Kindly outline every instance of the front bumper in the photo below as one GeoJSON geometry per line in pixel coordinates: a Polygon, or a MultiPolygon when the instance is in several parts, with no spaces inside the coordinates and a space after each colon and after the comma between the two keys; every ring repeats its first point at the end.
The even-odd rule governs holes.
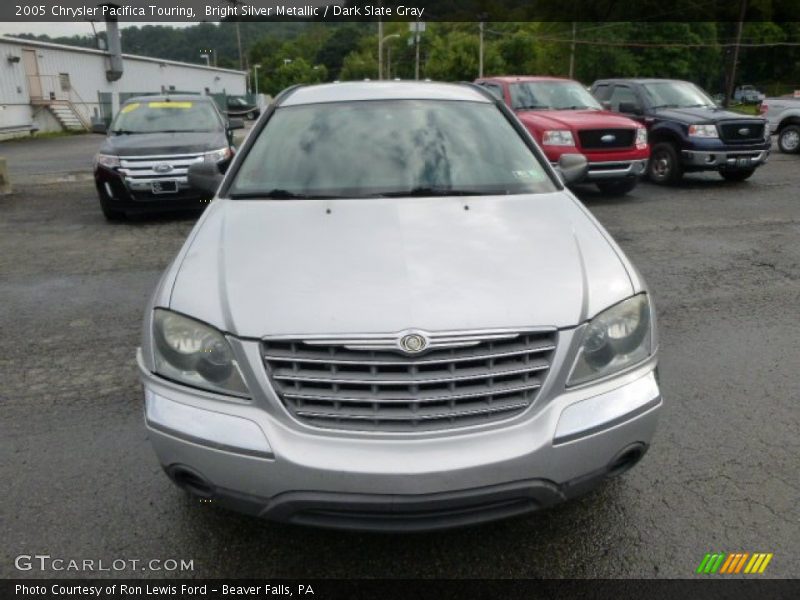
{"type": "Polygon", "coordinates": [[[178,385],[151,374],[138,357],[146,399],[146,423],[155,452],[169,476],[182,487],[219,505],[270,519],[298,524],[376,530],[425,530],[471,524],[547,507],[586,491],[641,456],[651,441],[662,401],[655,373],[655,359],[614,379],[561,393],[527,416],[508,425],[475,431],[438,432],[427,436],[360,436],[294,426],[253,404],[178,385]]]}
{"type": "Polygon", "coordinates": [[[770,149],[754,150],[745,150],[728,149],[717,151],[682,150],[682,163],[687,167],[699,169],[745,169],[754,168],[766,163],[770,153],[770,149]]]}
{"type": "Polygon", "coordinates": [[[591,182],[598,181],[639,177],[643,175],[646,169],[648,160],[615,161],[589,162],[587,175],[585,181],[591,182]]]}

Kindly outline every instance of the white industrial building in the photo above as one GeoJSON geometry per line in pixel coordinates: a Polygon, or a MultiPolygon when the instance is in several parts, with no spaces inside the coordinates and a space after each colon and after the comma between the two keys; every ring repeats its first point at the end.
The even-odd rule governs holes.
{"type": "Polygon", "coordinates": [[[4,36],[0,36],[0,139],[28,135],[33,132],[47,132],[68,129],[89,129],[92,121],[109,120],[116,112],[121,102],[134,95],[170,92],[241,95],[247,92],[247,72],[124,54],[120,53],[118,44],[109,43],[110,51],[81,48],[4,36]]]}

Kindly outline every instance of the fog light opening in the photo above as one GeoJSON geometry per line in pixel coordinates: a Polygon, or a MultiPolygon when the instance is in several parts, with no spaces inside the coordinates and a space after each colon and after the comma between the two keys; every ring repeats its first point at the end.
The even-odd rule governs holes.
{"type": "Polygon", "coordinates": [[[177,465],[172,467],[168,470],[168,474],[175,484],[189,493],[199,497],[209,499],[214,496],[214,487],[204,477],[195,471],[184,466],[177,465]]]}
{"type": "Polygon", "coordinates": [[[646,452],[646,446],[641,443],[636,443],[622,450],[611,462],[608,468],[608,477],[616,477],[628,471],[639,462],[646,452]]]}
{"type": "Polygon", "coordinates": [[[716,160],[716,156],[713,154],[711,154],[706,157],[706,163],[711,164],[713,164],[716,160]]]}

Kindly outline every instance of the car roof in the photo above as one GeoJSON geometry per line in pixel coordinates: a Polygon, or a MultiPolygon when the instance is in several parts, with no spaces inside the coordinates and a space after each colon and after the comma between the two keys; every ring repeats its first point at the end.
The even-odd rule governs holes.
{"type": "Polygon", "coordinates": [[[687,82],[685,80],[666,78],[609,78],[605,79],[600,79],[594,82],[594,84],[603,84],[619,82],[637,83],[641,84],[663,82],[687,82]]]}
{"type": "Polygon", "coordinates": [[[575,81],[567,78],[552,76],[522,76],[507,75],[503,76],[496,76],[479,78],[479,81],[497,81],[505,83],[524,82],[547,81],[563,81],[570,82],[575,81]]]}
{"type": "Polygon", "coordinates": [[[145,95],[133,97],[126,100],[124,104],[135,102],[178,102],[195,101],[209,102],[213,100],[209,97],[198,94],[163,94],[159,95],[145,95]]]}
{"type": "Polygon", "coordinates": [[[292,106],[308,104],[373,100],[415,99],[434,100],[453,100],[492,103],[482,92],[468,85],[447,83],[410,81],[362,81],[358,82],[342,82],[298,87],[287,93],[286,97],[279,102],[279,106],[292,106]]]}

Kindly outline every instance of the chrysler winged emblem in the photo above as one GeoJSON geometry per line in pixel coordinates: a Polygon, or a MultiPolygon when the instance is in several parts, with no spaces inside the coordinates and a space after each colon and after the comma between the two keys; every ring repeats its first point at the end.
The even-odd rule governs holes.
{"type": "Polygon", "coordinates": [[[409,333],[401,336],[399,343],[401,349],[408,354],[414,354],[424,351],[428,344],[427,339],[422,335],[418,333],[409,333]]]}

